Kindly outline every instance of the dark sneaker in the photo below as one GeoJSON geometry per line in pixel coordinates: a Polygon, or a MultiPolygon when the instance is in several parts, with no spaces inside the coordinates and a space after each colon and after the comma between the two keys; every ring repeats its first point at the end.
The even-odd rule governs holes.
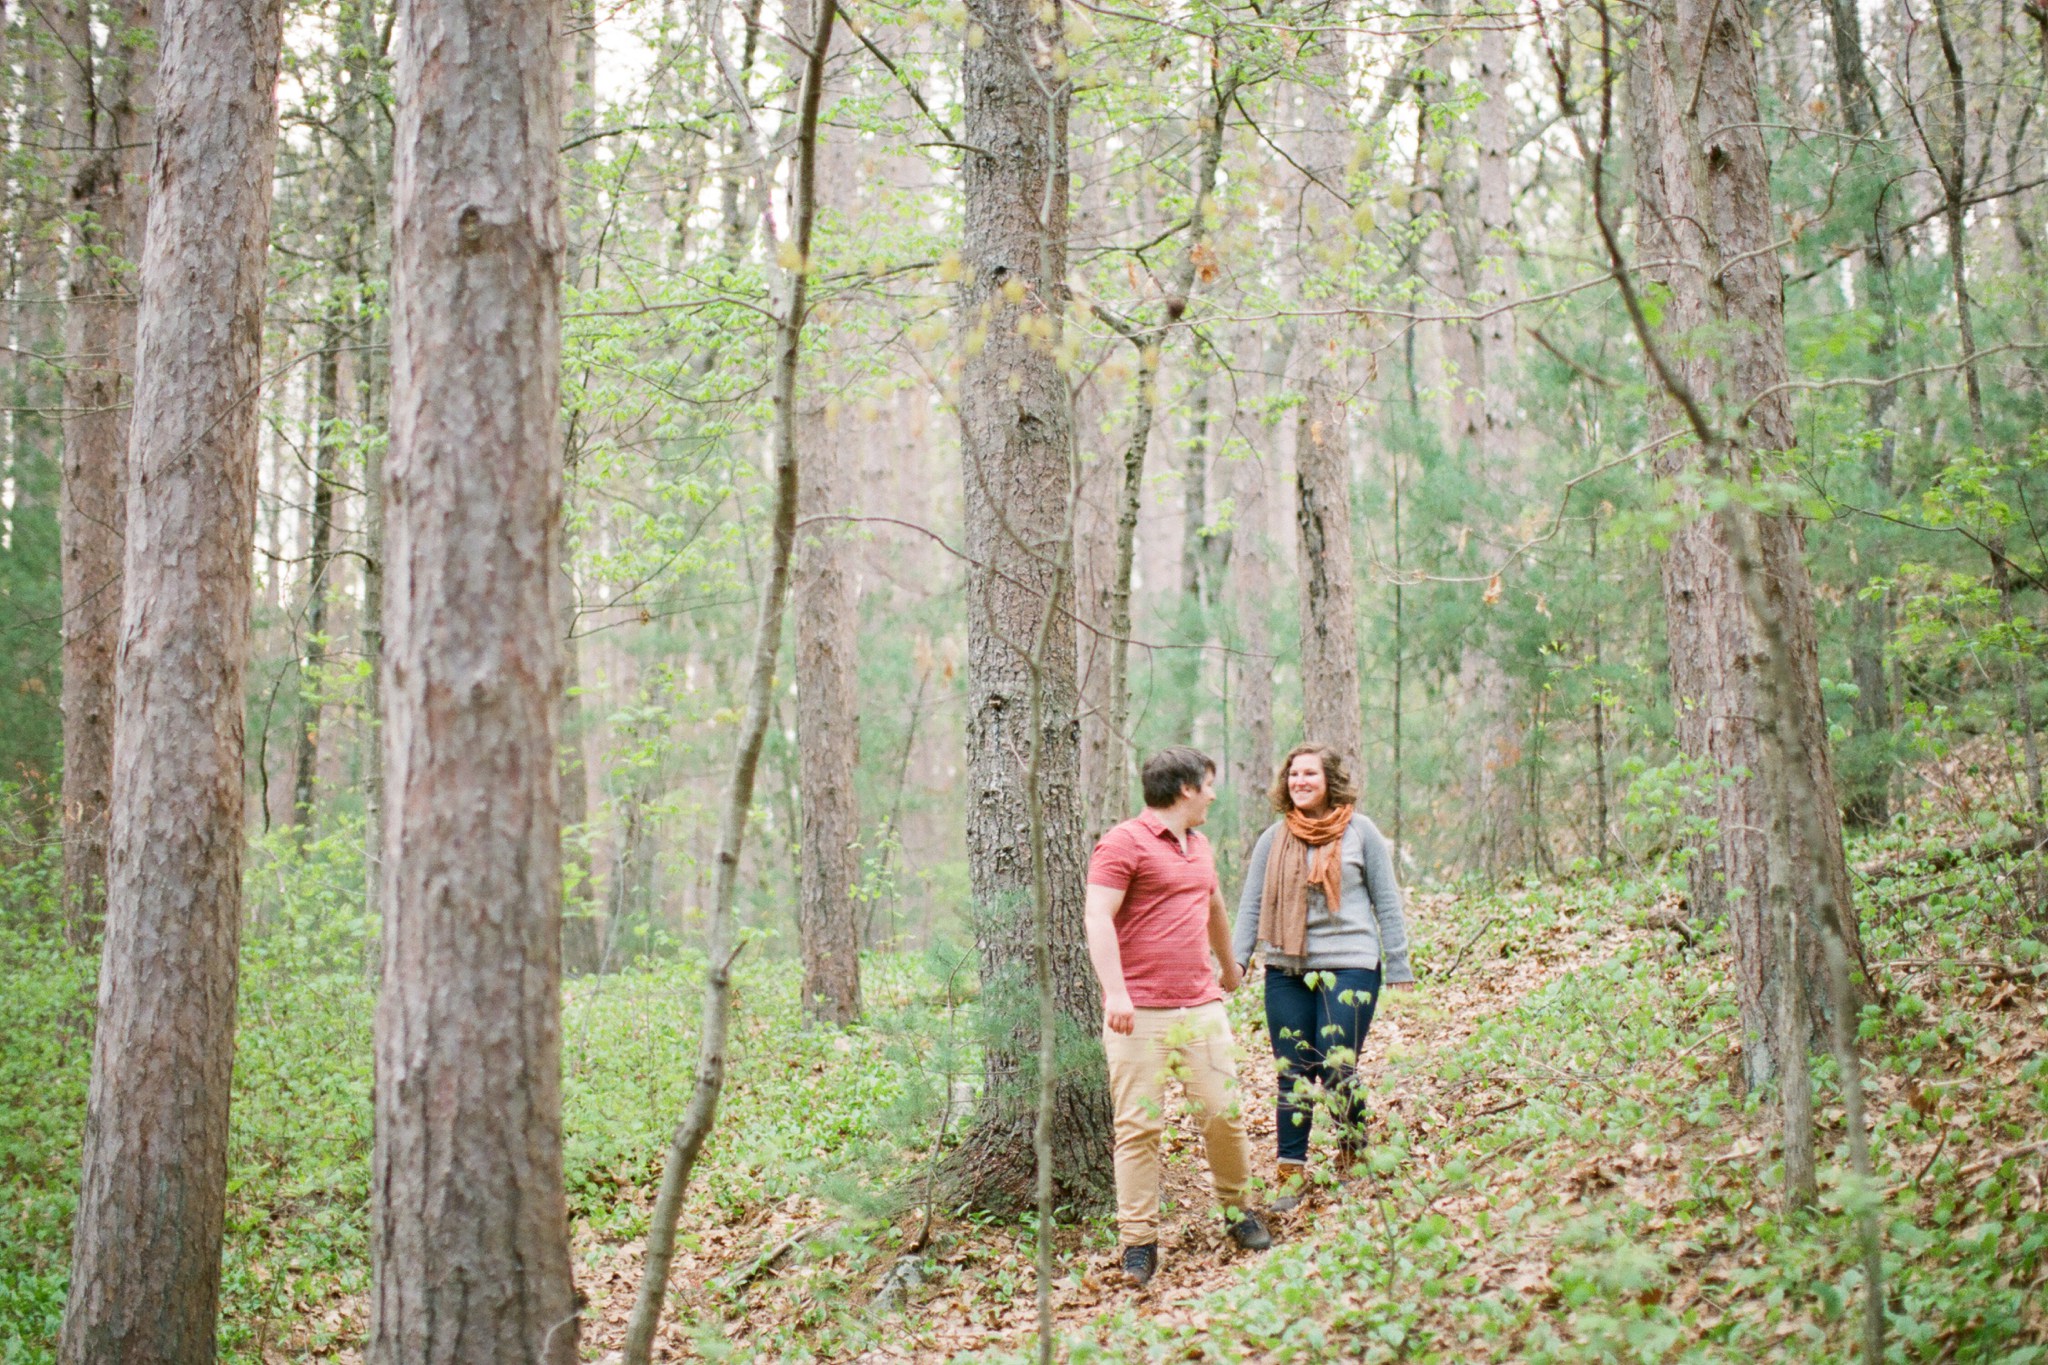
{"type": "Polygon", "coordinates": [[[1157,1242],[1148,1244],[1128,1246],[1124,1249],[1122,1257],[1122,1269],[1137,1288],[1145,1288],[1156,1272],[1158,1265],[1157,1242]]]}
{"type": "Polygon", "coordinates": [[[1255,1213],[1244,1211],[1229,1225],[1229,1234],[1233,1242],[1241,1249],[1251,1251],[1265,1250],[1272,1245],[1272,1238],[1264,1223],[1255,1213]]]}

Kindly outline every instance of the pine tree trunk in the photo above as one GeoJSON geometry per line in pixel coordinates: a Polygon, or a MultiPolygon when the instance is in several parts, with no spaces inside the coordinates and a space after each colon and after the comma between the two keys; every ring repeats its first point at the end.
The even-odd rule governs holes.
{"type": "MultiPolygon", "coordinates": [[[[1710,330],[1712,344],[1672,345],[1678,370],[1692,394],[1712,394],[1749,415],[1735,431],[1734,477],[1749,480],[1766,454],[1797,444],[1787,397],[1781,273],[1774,248],[1768,161],[1760,133],[1747,0],[1668,0],[1642,22],[1629,83],[1638,194],[1643,210],[1637,245],[1649,275],[1670,291],[1662,332],[1673,342],[1710,330]]],[[[1704,762],[1718,787],[1705,799],[1719,833],[1703,842],[1689,872],[1695,914],[1731,920],[1748,1080],[1769,1080],[1779,1048],[1826,1039],[1830,1008],[1823,947],[1808,917],[1801,916],[1800,962],[1815,1038],[1783,1040],[1777,1022],[1781,956],[1773,950],[1768,914],[1772,807],[1787,791],[1772,779],[1759,724],[1764,645],[1718,517],[1693,514],[1673,536],[1662,567],[1674,702],[1682,752],[1704,762]]],[[[1804,718],[1801,753],[1812,789],[1830,796],[1818,814],[1819,846],[1793,848],[1786,862],[1794,904],[1814,903],[1816,867],[1824,867],[1834,905],[1844,907],[1845,948],[1860,960],[1818,677],[1817,632],[1800,522],[1782,514],[1757,518],[1756,549],[1767,600],[1785,631],[1804,718]]],[[[1698,466],[1701,449],[1683,435],[1675,403],[1653,404],[1658,431],[1672,435],[1659,457],[1659,474],[1673,479],[1698,466]]],[[[1779,826],[1801,839],[1802,821],[1779,826]]],[[[1696,494],[1680,494],[1699,513],[1696,494]]]]}
{"type": "MultiPolygon", "coordinates": [[[[1336,299],[1304,299],[1310,313],[1299,321],[1291,370],[1301,399],[1296,431],[1297,527],[1300,563],[1300,665],[1304,740],[1331,745],[1355,763],[1362,757],[1363,738],[1350,495],[1349,413],[1350,367],[1343,352],[1348,340],[1336,299]]],[[[1338,197],[1349,175],[1352,144],[1348,106],[1319,88],[1308,92],[1309,126],[1299,138],[1301,164],[1318,182],[1302,188],[1304,242],[1329,243],[1351,231],[1350,210],[1338,197]]],[[[1325,36],[1308,58],[1310,69],[1342,92],[1347,83],[1341,39],[1325,36]]]]}
{"type": "Polygon", "coordinates": [[[312,826],[320,740],[322,674],[326,659],[328,573],[333,553],[335,483],[340,443],[339,415],[341,322],[337,310],[323,323],[322,348],[317,364],[315,391],[315,456],[313,502],[311,511],[305,647],[299,680],[300,700],[292,821],[303,829],[312,826]]]}
{"type": "MultiPolygon", "coordinates": [[[[1473,313],[1479,400],[1473,411],[1475,442],[1485,480],[1506,495],[1510,514],[1518,514],[1527,485],[1515,387],[1516,353],[1513,224],[1510,155],[1514,133],[1507,93],[1512,15],[1481,17],[1475,52],[1481,101],[1475,113],[1477,167],[1475,204],[1477,221],[1468,294],[1473,313]]],[[[1528,841],[1531,810],[1516,770],[1525,762],[1525,737],[1507,670],[1495,651],[1501,646],[1483,627],[1460,661],[1465,711],[1479,738],[1470,779],[1488,870],[1498,876],[1522,866],[1532,857],[1528,841]]]]}
{"type": "MultiPolygon", "coordinates": [[[[1278,432],[1272,423],[1255,423],[1263,448],[1231,464],[1231,489],[1237,515],[1225,559],[1227,607],[1232,628],[1228,678],[1232,730],[1240,737],[1230,748],[1225,779],[1236,814],[1236,853],[1241,867],[1273,814],[1265,796],[1277,759],[1275,743],[1273,665],[1268,615],[1274,598],[1273,569],[1277,550],[1273,529],[1275,502],[1269,491],[1270,472],[1277,467],[1278,432]]],[[[1245,336],[1239,366],[1254,373],[1277,374],[1284,369],[1286,354],[1284,343],[1262,348],[1255,337],[1245,336]]]]}
{"type": "MultiPolygon", "coordinates": [[[[1889,817],[1893,718],[1884,653],[1893,625],[1889,598],[1868,599],[1861,591],[1852,596],[1849,647],[1852,679],[1858,690],[1852,713],[1867,746],[1877,741],[1881,748],[1844,776],[1844,813],[1857,826],[1880,827],[1889,817]]],[[[1881,128],[1880,113],[1869,74],[1856,0],[1826,0],[1838,114],[1851,147],[1859,151],[1881,128]]],[[[1868,345],[1872,366],[1880,374],[1892,368],[1899,334],[1892,275],[1894,245],[1889,186],[1878,194],[1858,275],[1858,297],[1877,311],[1878,328],[1868,345]]],[[[1866,468],[1873,488],[1882,499],[1893,494],[1895,439],[1888,422],[1897,387],[1884,381],[1866,389],[1866,423],[1879,436],[1866,457],[1866,468]]],[[[1887,145],[1880,137],[1875,144],[1880,154],[1887,145]]]]}
{"type": "MultiPolygon", "coordinates": [[[[964,53],[962,138],[978,151],[965,156],[962,318],[968,356],[960,384],[969,610],[967,843],[988,1032],[984,1042],[985,1088],[973,1130],[955,1155],[951,1173],[957,1196],[990,1208],[1028,1208],[1033,1196],[1037,1030],[1033,980],[1031,821],[1026,807],[1025,756],[1031,752],[1029,658],[1046,612],[1058,617],[1043,634],[1038,783],[1044,814],[1053,955],[1051,975],[1061,1017],[1083,1038],[1100,1028],[1100,993],[1086,954],[1082,920],[1084,866],[1072,591],[1055,591],[1070,534],[1073,432],[1068,383],[1054,356],[1065,307],[1068,86],[1026,63],[1056,44],[1057,6],[1047,27],[1024,0],[972,0],[967,13],[985,37],[964,53]]],[[[1108,1188],[1112,1129],[1100,1053],[1090,1051],[1090,1065],[1060,1078],[1052,1161],[1064,1201],[1094,1204],[1108,1188]]]]}
{"type": "MultiPolygon", "coordinates": [[[[581,696],[580,641],[575,637],[579,613],[576,582],[564,562],[557,575],[557,624],[563,652],[563,683],[559,720],[560,821],[564,831],[583,831],[589,819],[589,782],[584,750],[584,723],[581,696]]],[[[585,836],[572,853],[565,849],[565,856],[583,859],[582,873],[571,886],[566,876],[561,943],[564,975],[590,974],[605,969],[605,936],[592,889],[588,841],[585,836]]],[[[569,552],[566,545],[561,552],[566,561],[569,552]]]]}
{"type": "Polygon", "coordinates": [[[793,587],[796,623],[797,743],[801,859],[799,920],[803,973],[802,1001],[807,1016],[844,1026],[860,1017],[859,922],[852,893],[858,874],[855,844],[859,834],[858,763],[858,597],[845,523],[829,520],[850,511],[852,500],[842,436],[826,426],[822,404],[811,404],[804,425],[798,519],[819,519],[802,528],[793,587]]]}
{"type": "MultiPolygon", "coordinates": [[[[803,403],[798,422],[800,480],[797,510],[800,526],[792,586],[796,644],[796,730],[799,932],[803,969],[802,1001],[808,1017],[844,1026],[859,1019],[862,1009],[859,956],[862,924],[853,893],[860,873],[856,846],[860,835],[858,666],[859,590],[857,558],[844,517],[858,509],[854,491],[859,449],[850,432],[857,420],[852,412],[819,398],[803,403]]],[[[828,201],[851,209],[863,180],[856,140],[828,125],[820,129],[816,151],[817,181],[828,201]]],[[[834,24],[829,61],[843,57],[856,41],[843,25],[834,24]]],[[[844,391],[845,384],[826,381],[828,391],[844,391]]],[[[832,100],[829,82],[819,98],[832,100]]]]}
{"type": "MultiPolygon", "coordinates": [[[[583,860],[582,876],[565,880],[561,959],[565,974],[582,976],[605,968],[605,936],[594,898],[586,825],[589,819],[589,775],[585,758],[580,647],[576,634],[579,617],[578,587],[573,572],[574,546],[565,542],[560,549],[562,563],[556,586],[560,599],[557,610],[564,658],[563,692],[560,704],[560,812],[563,831],[576,830],[584,836],[564,857],[583,860]]],[[[568,68],[565,168],[568,206],[584,203],[586,213],[569,218],[564,278],[571,290],[589,287],[597,278],[592,249],[597,225],[582,220],[594,200],[585,190],[594,148],[596,76],[596,0],[567,0],[564,15],[568,68]]],[[[582,447],[573,421],[564,444],[565,475],[573,470],[582,447]]]]}
{"type": "Polygon", "coordinates": [[[71,254],[65,337],[63,476],[60,515],[63,628],[62,698],[64,763],[60,798],[64,851],[64,917],[67,940],[82,950],[96,944],[105,913],[108,810],[112,780],[115,657],[121,618],[121,584],[135,316],[133,282],[122,266],[140,253],[155,52],[135,46],[148,38],[149,6],[131,1],[118,8],[105,53],[95,53],[89,0],[67,0],[58,16],[67,53],[64,136],[72,211],[79,217],[71,254]]]}
{"type": "Polygon", "coordinates": [[[384,975],[377,1020],[376,1139],[372,1169],[372,1314],[368,1359],[381,1365],[574,1362],[578,1345],[561,1156],[560,1086],[558,712],[562,683],[556,593],[561,475],[558,401],[561,267],[559,68],[554,7],[417,0],[407,8],[397,63],[391,427],[385,506],[384,975]]]}
{"type": "Polygon", "coordinates": [[[59,1353],[66,1365],[212,1361],[215,1351],[241,907],[244,675],[248,644],[262,333],[281,22],[278,0],[170,0],[162,6],[158,143],[142,258],[124,575],[126,588],[117,671],[106,932],[69,1300],[59,1353]]]}
{"type": "Polygon", "coordinates": [[[383,444],[374,437],[388,423],[388,347],[379,328],[381,287],[388,277],[387,241],[381,226],[388,218],[390,142],[385,135],[379,89],[386,59],[378,21],[378,0],[347,0],[340,31],[346,44],[349,99],[342,111],[343,134],[350,149],[345,196],[350,218],[341,226],[353,293],[349,305],[359,349],[353,362],[354,406],[361,439],[361,600],[358,632],[364,678],[355,716],[362,728],[359,743],[368,756],[361,777],[363,792],[364,911],[372,923],[381,923],[382,867],[381,825],[383,774],[381,759],[382,671],[383,444]]]}
{"type": "Polygon", "coordinates": [[[1215,692],[1208,679],[1216,640],[1213,610],[1218,587],[1220,538],[1210,526],[1208,491],[1214,418],[1211,397],[1213,369],[1206,356],[1192,356],[1188,386],[1180,517],[1182,534],[1180,599],[1177,609],[1179,645],[1166,662],[1173,743],[1199,746],[1198,741],[1214,745],[1221,737],[1222,716],[1215,709],[1215,692]]]}

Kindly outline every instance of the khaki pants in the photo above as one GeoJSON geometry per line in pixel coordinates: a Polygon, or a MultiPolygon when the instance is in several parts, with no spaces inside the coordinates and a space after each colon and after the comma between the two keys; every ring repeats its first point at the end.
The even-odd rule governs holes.
{"type": "Polygon", "coordinates": [[[1126,1246],[1156,1242],[1165,1090],[1169,1073],[1181,1079],[1201,1121],[1215,1198],[1226,1209],[1242,1208],[1249,1171],[1249,1150],[1236,1088],[1234,1043],[1222,1001],[1175,1009],[1136,1009],[1133,1034],[1103,1033],[1114,1112],[1114,1161],[1120,1238],[1126,1246]]]}

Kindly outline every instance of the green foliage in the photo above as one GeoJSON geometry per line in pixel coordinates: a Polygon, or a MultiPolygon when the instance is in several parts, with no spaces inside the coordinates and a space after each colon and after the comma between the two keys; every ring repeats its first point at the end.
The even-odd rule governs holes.
{"type": "MultiPolygon", "coordinates": [[[[221,1328],[224,1360],[317,1356],[359,1338],[367,1279],[373,982],[363,963],[371,941],[361,914],[358,829],[343,829],[300,850],[286,834],[261,840],[247,875],[255,924],[245,946],[237,1034],[221,1328]]],[[[847,1031],[808,1029],[800,1015],[800,975],[791,961],[742,963],[734,989],[740,1008],[721,1119],[686,1216],[686,1229],[747,1217],[764,1205],[823,1192],[871,1214],[887,1209],[904,1172],[923,1159],[952,1083],[971,1074],[969,968],[955,950],[869,959],[863,969],[871,1022],[847,1031]]],[[[70,952],[54,933],[55,850],[48,844],[29,862],[0,868],[0,1172],[11,1192],[0,1220],[0,1361],[48,1362],[63,1306],[91,1042],[95,960],[70,952]]],[[[565,1173],[580,1244],[592,1248],[644,1233],[644,1193],[656,1183],[668,1135],[687,1097],[703,962],[690,953],[634,971],[583,978],[568,986],[564,1008],[565,1173]]]]}
{"type": "Polygon", "coordinates": [[[56,845],[49,843],[21,862],[0,863],[0,1054],[0,1182],[10,1193],[0,1208],[0,1362],[46,1360],[64,1309],[80,1125],[90,1060],[94,984],[91,964],[66,950],[55,932],[56,845]]]}
{"type": "Polygon", "coordinates": [[[1626,838],[1625,851],[1638,866],[1653,863],[1659,873],[1668,865],[1683,869],[1695,855],[1699,842],[1713,836],[1717,827],[1708,799],[1719,781],[1704,760],[1679,755],[1652,769],[1640,758],[1632,755],[1621,764],[1619,775],[1629,783],[1624,794],[1622,825],[1626,838]]]}
{"type": "Polygon", "coordinates": [[[6,505],[0,509],[0,782],[48,790],[54,787],[60,762],[61,616],[58,522],[59,472],[54,425],[26,413],[17,420],[25,435],[41,434],[41,446],[19,440],[8,468],[6,505]]]}

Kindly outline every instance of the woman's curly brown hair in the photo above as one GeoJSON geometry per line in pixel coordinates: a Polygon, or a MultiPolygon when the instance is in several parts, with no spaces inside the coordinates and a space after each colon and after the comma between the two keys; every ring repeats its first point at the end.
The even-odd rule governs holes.
{"type": "Polygon", "coordinates": [[[1342,755],[1331,746],[1318,743],[1302,743],[1290,750],[1281,761],[1268,794],[1271,805],[1277,813],[1284,815],[1295,809],[1287,783],[1287,776],[1295,758],[1306,755],[1315,755],[1321,760],[1327,791],[1326,801],[1330,807],[1356,803],[1357,792],[1342,755]]]}

